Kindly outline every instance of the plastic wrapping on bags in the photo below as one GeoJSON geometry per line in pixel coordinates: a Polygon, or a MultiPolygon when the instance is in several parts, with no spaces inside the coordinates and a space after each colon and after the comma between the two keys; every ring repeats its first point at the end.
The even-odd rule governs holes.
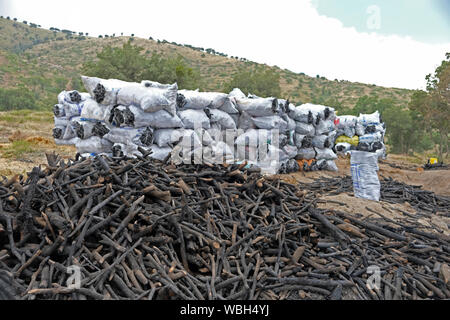
{"type": "Polygon", "coordinates": [[[235,159],[234,158],[234,152],[225,142],[219,141],[218,142],[214,142],[207,146],[203,150],[203,163],[216,164],[233,163],[235,159]]]}
{"type": "Polygon", "coordinates": [[[208,129],[210,128],[210,121],[209,119],[203,110],[199,110],[187,109],[188,110],[183,110],[178,112],[179,117],[181,120],[184,128],[189,129],[193,129],[201,127],[201,128],[208,129]]]}
{"type": "Polygon", "coordinates": [[[244,93],[238,88],[234,88],[229,94],[228,96],[231,98],[240,99],[245,99],[246,97],[244,93]]]}
{"type": "Polygon", "coordinates": [[[167,147],[179,142],[184,133],[184,129],[159,129],[154,132],[154,143],[158,145],[160,147],[167,147]]]}
{"type": "Polygon", "coordinates": [[[360,114],[357,121],[365,127],[369,125],[377,125],[381,124],[381,120],[380,113],[377,111],[372,114],[360,114]]]}
{"type": "MultiPolygon", "coordinates": [[[[295,133],[294,142],[296,147],[299,149],[303,147],[303,140],[304,140],[306,136],[304,135],[300,135],[302,134],[295,133]]],[[[306,146],[305,147],[306,149],[306,146]]]]}
{"type": "Polygon", "coordinates": [[[316,130],[314,126],[314,125],[301,122],[296,122],[296,125],[295,132],[302,135],[311,136],[311,137],[315,136],[316,130]]]}
{"type": "Polygon", "coordinates": [[[63,105],[65,117],[71,118],[72,117],[80,116],[82,109],[83,104],[82,103],[78,104],[74,104],[64,103],[63,105]]]}
{"type": "Polygon", "coordinates": [[[260,117],[271,116],[276,114],[280,112],[280,107],[276,98],[262,98],[250,99],[237,99],[237,106],[240,112],[244,112],[248,113],[251,117],[260,117]]]}
{"type": "Polygon", "coordinates": [[[280,130],[280,132],[284,132],[288,130],[288,125],[280,116],[274,115],[275,116],[257,117],[253,117],[252,120],[257,129],[265,129],[269,130],[276,129],[280,130]]]}
{"type": "Polygon", "coordinates": [[[343,128],[338,128],[337,130],[338,134],[336,135],[341,136],[346,136],[350,138],[353,138],[356,134],[356,132],[355,127],[347,127],[343,128]]]}
{"type": "Polygon", "coordinates": [[[67,126],[69,124],[70,120],[70,118],[64,117],[54,117],[54,123],[55,127],[58,126],[67,126]]]}
{"type": "Polygon", "coordinates": [[[58,100],[58,104],[62,105],[65,104],[78,104],[84,101],[91,96],[87,93],[81,93],[75,90],[71,91],[63,91],[59,94],[57,98],[58,100]]]}
{"type": "Polygon", "coordinates": [[[297,155],[295,158],[298,160],[308,160],[315,159],[316,157],[316,152],[314,148],[301,148],[297,150],[297,155]]]}
{"type": "Polygon", "coordinates": [[[285,145],[282,149],[285,154],[286,155],[288,159],[293,159],[297,156],[298,150],[299,149],[295,146],[289,145],[285,145]]]}
{"type": "Polygon", "coordinates": [[[64,105],[60,104],[55,104],[53,108],[53,112],[54,116],[59,117],[63,117],[65,116],[65,112],[64,105]]]}
{"type": "Polygon", "coordinates": [[[351,151],[351,172],[353,183],[355,197],[377,201],[380,201],[380,184],[377,172],[379,170],[378,163],[378,157],[376,153],[371,153],[359,151],[351,151]]]}
{"type": "Polygon", "coordinates": [[[287,123],[287,131],[294,131],[295,133],[296,124],[295,120],[294,120],[288,116],[286,113],[279,116],[287,123]]]}
{"type": "Polygon", "coordinates": [[[143,87],[150,88],[167,89],[172,88],[173,84],[162,84],[158,82],[148,80],[144,80],[140,82],[143,87]]]}
{"type": "Polygon", "coordinates": [[[117,104],[128,106],[132,105],[140,107],[144,112],[151,113],[163,110],[167,111],[170,115],[174,116],[176,114],[177,94],[178,87],[176,83],[169,87],[164,89],[155,87],[133,86],[128,86],[119,90],[117,94],[117,104]]]}
{"type": "Polygon", "coordinates": [[[243,111],[240,115],[238,119],[238,128],[243,130],[256,129],[256,127],[254,123],[252,118],[247,112],[243,111]]]}
{"type": "Polygon", "coordinates": [[[333,121],[329,120],[321,120],[316,123],[315,126],[315,135],[320,135],[327,134],[335,130],[335,126],[333,121]]]}
{"type": "Polygon", "coordinates": [[[89,98],[83,103],[81,112],[80,114],[81,118],[93,120],[104,121],[108,119],[110,115],[111,111],[113,107],[111,106],[106,106],[99,104],[93,99],[89,98]]]}
{"type": "Polygon", "coordinates": [[[117,95],[118,91],[125,87],[132,86],[141,86],[141,84],[123,81],[115,79],[104,79],[93,77],[82,76],[82,81],[86,89],[94,100],[99,103],[105,105],[117,105],[117,95]]]}
{"type": "Polygon", "coordinates": [[[112,150],[113,143],[108,140],[95,136],[93,136],[89,138],[84,140],[78,139],[79,140],[75,143],[78,153],[110,153],[112,150]]]}
{"type": "Polygon", "coordinates": [[[126,145],[131,144],[129,145],[134,145],[144,147],[148,147],[152,145],[154,140],[153,134],[153,130],[149,127],[144,127],[140,128],[114,128],[110,130],[110,132],[103,137],[113,143],[118,143],[126,145]]]}
{"type": "Polygon", "coordinates": [[[69,139],[55,139],[55,144],[58,145],[76,145],[76,144],[80,139],[76,137],[69,139]]]}
{"type": "Polygon", "coordinates": [[[153,113],[149,113],[145,112],[139,108],[134,106],[127,107],[123,106],[117,106],[111,110],[110,115],[108,122],[112,125],[118,127],[134,127],[136,128],[149,126],[156,129],[165,128],[180,128],[184,126],[181,120],[177,115],[171,116],[167,111],[161,110],[153,113]]]}
{"type": "Polygon", "coordinates": [[[184,110],[186,109],[203,110],[206,108],[217,109],[223,106],[227,99],[228,95],[223,93],[209,92],[203,92],[188,90],[179,90],[177,97],[177,108],[184,110]]]}
{"type": "Polygon", "coordinates": [[[371,134],[379,132],[379,134],[380,132],[383,136],[385,132],[384,124],[380,124],[378,125],[369,125],[364,128],[364,134],[371,134]]]}
{"type": "Polygon", "coordinates": [[[376,142],[381,142],[383,141],[383,137],[381,133],[377,132],[376,133],[368,134],[362,135],[364,136],[359,137],[359,143],[365,143],[370,144],[376,142]]]}
{"type": "Polygon", "coordinates": [[[339,154],[345,155],[347,153],[351,150],[351,144],[347,143],[337,143],[335,147],[336,152],[339,154]]]}
{"type": "Polygon", "coordinates": [[[206,115],[210,120],[211,125],[214,124],[218,124],[218,126],[214,126],[217,128],[221,130],[232,129],[236,129],[236,124],[232,117],[227,113],[221,110],[217,109],[211,109],[207,108],[204,110],[206,115]]]}
{"type": "Polygon", "coordinates": [[[52,135],[54,139],[59,139],[59,140],[63,139],[64,135],[66,131],[67,126],[55,126],[52,130],[52,135]]]}
{"type": "Polygon", "coordinates": [[[333,141],[334,141],[333,137],[335,136],[330,137],[327,135],[317,135],[319,136],[314,136],[312,139],[312,146],[318,148],[324,149],[325,148],[332,148],[334,145],[333,141]]]}
{"type": "Polygon", "coordinates": [[[335,110],[334,108],[321,105],[311,104],[312,103],[307,103],[302,105],[299,107],[310,111],[311,111],[316,122],[318,120],[316,119],[327,120],[332,121],[333,123],[336,118],[335,110]]]}
{"type": "Polygon", "coordinates": [[[264,129],[250,129],[245,132],[237,137],[234,143],[239,146],[246,145],[255,146],[266,144],[271,144],[278,143],[278,147],[284,147],[287,143],[287,136],[278,132],[264,129]]]}
{"type": "Polygon", "coordinates": [[[86,139],[92,136],[97,136],[102,137],[110,131],[108,127],[103,123],[99,121],[95,121],[85,120],[80,118],[79,120],[71,121],[70,125],[75,132],[77,137],[81,139],[86,139]]]}
{"type": "Polygon", "coordinates": [[[169,156],[172,151],[172,148],[168,147],[166,147],[160,148],[160,147],[156,145],[153,145],[150,147],[153,152],[150,154],[150,158],[161,161],[163,161],[169,156]]]}
{"type": "Polygon", "coordinates": [[[350,115],[345,115],[347,116],[339,116],[338,115],[336,123],[337,122],[336,126],[338,129],[343,128],[349,127],[354,128],[358,122],[358,117],[350,115]]]}
{"type": "Polygon", "coordinates": [[[337,159],[337,155],[334,153],[332,149],[328,148],[320,149],[322,148],[314,148],[317,154],[315,158],[318,160],[323,160],[321,159],[328,160],[332,160],[337,159]]]}
{"type": "Polygon", "coordinates": [[[312,111],[305,108],[302,108],[302,106],[298,106],[293,108],[289,108],[289,116],[296,121],[308,124],[313,124],[315,121],[312,111]]]}

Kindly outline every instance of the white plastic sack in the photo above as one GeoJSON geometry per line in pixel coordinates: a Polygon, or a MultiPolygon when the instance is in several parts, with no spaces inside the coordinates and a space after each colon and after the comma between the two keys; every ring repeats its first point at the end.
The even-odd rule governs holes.
{"type": "Polygon", "coordinates": [[[243,111],[240,115],[238,119],[238,128],[243,130],[256,129],[256,127],[254,123],[252,118],[247,112],[243,111]]]}
{"type": "Polygon", "coordinates": [[[238,88],[234,88],[229,94],[229,97],[232,98],[241,99],[245,99],[246,97],[244,93],[238,88]]]}
{"type": "Polygon", "coordinates": [[[216,109],[210,109],[206,108],[205,110],[205,114],[209,117],[211,124],[218,124],[220,129],[222,130],[231,129],[236,129],[236,124],[232,117],[227,113],[223,111],[216,109]]]}
{"type": "Polygon", "coordinates": [[[117,103],[126,106],[133,105],[139,107],[147,113],[151,113],[163,110],[174,116],[176,112],[177,94],[178,87],[176,83],[165,89],[155,87],[133,86],[128,86],[119,90],[117,94],[117,103]]]}
{"type": "Polygon", "coordinates": [[[377,132],[372,134],[367,134],[359,137],[359,143],[365,143],[370,144],[376,142],[381,142],[383,141],[383,137],[381,133],[377,132]]]}
{"type": "Polygon", "coordinates": [[[316,152],[314,148],[300,148],[299,150],[298,148],[296,159],[301,160],[308,160],[315,159],[316,155],[316,152]]]}
{"type": "Polygon", "coordinates": [[[281,117],[277,115],[273,115],[275,116],[257,117],[253,117],[252,120],[255,126],[259,129],[265,129],[269,130],[273,129],[277,129],[281,132],[283,132],[287,131],[288,124],[281,117]]]}
{"type": "Polygon", "coordinates": [[[290,106],[289,109],[289,116],[296,121],[301,122],[307,124],[313,124],[315,121],[312,111],[308,109],[301,106],[295,107],[290,106]]]}
{"type": "Polygon", "coordinates": [[[156,145],[152,145],[151,148],[153,152],[149,157],[153,159],[155,159],[161,161],[165,160],[168,155],[172,152],[172,148],[168,147],[166,147],[160,148],[160,147],[156,145]]]}
{"type": "Polygon", "coordinates": [[[182,129],[159,129],[154,132],[154,143],[158,145],[160,147],[166,147],[173,144],[178,142],[183,135],[184,130],[182,129]]]}
{"type": "Polygon", "coordinates": [[[57,117],[55,116],[54,118],[54,122],[55,126],[67,126],[69,124],[70,120],[69,118],[65,117],[57,117]]]}
{"type": "Polygon", "coordinates": [[[83,102],[78,104],[73,104],[65,103],[63,104],[65,117],[69,117],[69,118],[73,117],[80,116],[81,112],[82,112],[83,102]]]}
{"type": "Polygon", "coordinates": [[[285,154],[286,155],[288,159],[293,159],[297,156],[298,150],[297,146],[287,145],[282,148],[282,149],[285,154]]]}
{"type": "Polygon", "coordinates": [[[234,163],[234,154],[232,149],[224,142],[218,141],[220,142],[215,142],[203,148],[203,163],[215,164],[234,163]]]}
{"type": "Polygon", "coordinates": [[[101,104],[106,105],[117,105],[117,94],[120,89],[130,86],[141,86],[141,84],[129,82],[124,81],[115,79],[107,79],[109,80],[94,77],[90,77],[82,76],[82,81],[86,89],[94,100],[101,104]]]}
{"type": "Polygon", "coordinates": [[[348,153],[351,149],[351,144],[347,143],[338,143],[337,145],[336,143],[335,149],[338,154],[344,155],[348,153]]]}
{"type": "Polygon", "coordinates": [[[112,107],[113,106],[106,106],[99,104],[93,99],[90,98],[83,102],[82,109],[80,114],[81,118],[102,121],[106,121],[109,117],[112,107]]]}
{"type": "Polygon", "coordinates": [[[68,104],[79,104],[79,103],[84,101],[91,96],[87,93],[81,93],[75,90],[72,91],[62,91],[58,96],[58,104],[62,105],[67,103],[68,104]]]}
{"type": "Polygon", "coordinates": [[[253,146],[257,146],[263,144],[278,144],[278,146],[282,146],[281,140],[286,139],[286,136],[278,132],[262,129],[250,129],[236,138],[235,143],[237,145],[248,145],[253,146]]]}
{"type": "Polygon", "coordinates": [[[363,125],[362,124],[358,122],[355,127],[355,133],[357,136],[361,136],[365,134],[365,130],[363,125]]]}
{"type": "Polygon", "coordinates": [[[210,128],[210,121],[203,110],[198,110],[189,109],[185,110],[179,111],[178,115],[182,122],[184,128],[189,129],[201,128],[208,129],[210,128]]]}
{"type": "Polygon", "coordinates": [[[345,115],[347,116],[338,116],[337,118],[338,120],[336,125],[338,129],[343,128],[349,127],[354,128],[358,122],[358,117],[349,115],[345,115]]]}
{"type": "Polygon", "coordinates": [[[377,125],[381,123],[380,115],[378,111],[377,111],[372,114],[360,114],[358,118],[358,122],[364,126],[373,125],[377,125]]]}
{"type": "Polygon", "coordinates": [[[151,127],[143,127],[141,128],[112,128],[109,133],[106,134],[103,138],[107,139],[113,143],[119,143],[127,145],[128,144],[133,144],[137,146],[147,147],[153,144],[153,135],[151,127]]]}
{"type": "Polygon", "coordinates": [[[76,144],[80,139],[76,137],[69,139],[54,139],[56,145],[76,145],[76,144]]]}
{"type": "Polygon", "coordinates": [[[303,135],[300,135],[302,134],[295,133],[295,137],[294,140],[295,144],[298,149],[302,148],[304,138],[307,136],[303,135]]]}
{"type": "Polygon", "coordinates": [[[186,109],[203,110],[206,108],[217,109],[223,106],[227,99],[228,95],[223,93],[211,92],[203,92],[188,90],[179,90],[177,98],[177,105],[179,109],[184,110],[186,109]]]}
{"type": "Polygon", "coordinates": [[[155,88],[164,89],[168,89],[172,87],[172,84],[162,84],[154,81],[144,80],[142,82],[141,80],[141,85],[147,88],[155,88]]]}
{"type": "Polygon", "coordinates": [[[312,103],[307,103],[300,106],[302,108],[311,111],[313,115],[315,120],[319,118],[322,120],[329,120],[334,122],[334,121],[336,117],[335,110],[334,108],[321,105],[311,104],[312,103]]]}
{"type": "Polygon", "coordinates": [[[320,120],[317,125],[317,121],[315,124],[315,135],[318,135],[327,134],[335,130],[335,126],[333,121],[329,120],[320,120]]]}
{"type": "Polygon", "coordinates": [[[113,143],[105,139],[95,136],[93,136],[89,138],[84,140],[79,139],[76,143],[75,145],[77,149],[77,152],[81,154],[84,153],[110,153],[113,145],[113,143]]]}
{"type": "Polygon", "coordinates": [[[357,151],[351,151],[351,171],[355,197],[377,201],[380,201],[380,190],[381,186],[378,177],[377,171],[379,170],[378,165],[378,157],[376,153],[357,151]]]}
{"type": "Polygon", "coordinates": [[[55,104],[53,108],[53,112],[55,117],[63,117],[65,116],[65,112],[64,105],[62,104],[55,104]]]}
{"type": "Polygon", "coordinates": [[[317,135],[312,138],[312,145],[317,148],[323,149],[325,148],[329,148],[333,147],[333,145],[332,138],[327,135],[317,135]]]}
{"type": "Polygon", "coordinates": [[[317,160],[325,159],[323,160],[332,160],[337,159],[337,155],[335,154],[331,148],[319,149],[321,148],[314,148],[316,152],[317,156],[316,157],[317,160]]]}
{"type": "Polygon", "coordinates": [[[277,99],[275,98],[262,98],[250,99],[237,99],[237,106],[240,112],[247,112],[250,116],[255,117],[260,117],[271,116],[278,113],[280,110],[277,99]]]}
{"type": "Polygon", "coordinates": [[[296,121],[296,125],[295,132],[302,135],[311,136],[315,136],[316,132],[314,125],[296,121]]]}
{"type": "MultiPolygon", "coordinates": [[[[180,128],[184,126],[181,120],[177,115],[171,116],[167,111],[163,110],[158,111],[153,113],[148,113],[137,107],[133,106],[128,107],[120,106],[116,108],[121,112],[125,112],[128,110],[132,115],[132,119],[128,119],[123,123],[109,122],[115,126],[128,127],[145,127],[149,126],[156,129],[161,128],[180,128]]],[[[114,115],[114,110],[110,112],[114,115]]]]}

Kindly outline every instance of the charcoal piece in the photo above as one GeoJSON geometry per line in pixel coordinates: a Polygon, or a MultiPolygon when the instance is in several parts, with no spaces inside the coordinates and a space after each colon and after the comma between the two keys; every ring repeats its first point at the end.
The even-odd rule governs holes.
{"type": "Polygon", "coordinates": [[[82,99],[80,94],[76,91],[73,91],[69,93],[69,97],[71,101],[72,102],[77,104],[81,102],[81,98],[82,99]]]}
{"type": "Polygon", "coordinates": [[[102,137],[111,131],[104,125],[104,124],[100,122],[96,122],[92,130],[92,133],[97,136],[102,137]]]}
{"type": "Polygon", "coordinates": [[[106,94],[106,90],[104,86],[101,84],[99,82],[93,92],[94,94],[94,99],[95,99],[97,103],[101,103],[104,99],[106,94]]]}
{"type": "Polygon", "coordinates": [[[62,139],[64,132],[64,130],[60,127],[56,127],[54,128],[53,128],[52,132],[52,136],[56,139],[62,139]]]}
{"type": "Polygon", "coordinates": [[[186,104],[187,102],[185,96],[182,94],[178,93],[177,96],[176,101],[178,108],[182,109],[186,104]]]}
{"type": "Polygon", "coordinates": [[[154,139],[152,130],[148,127],[147,127],[141,135],[139,139],[142,144],[146,146],[149,146],[153,144],[153,141],[154,139]]]}

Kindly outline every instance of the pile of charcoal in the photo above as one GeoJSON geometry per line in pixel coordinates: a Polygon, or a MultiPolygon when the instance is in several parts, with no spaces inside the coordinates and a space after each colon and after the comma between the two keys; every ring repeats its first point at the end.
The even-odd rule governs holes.
{"type": "MultiPolygon", "coordinates": [[[[320,193],[346,192],[351,183],[346,179],[300,185],[291,184],[274,177],[262,176],[257,169],[246,169],[246,163],[220,166],[196,165],[177,166],[152,159],[144,153],[136,158],[99,156],[65,161],[54,155],[47,155],[48,165],[44,168],[36,168],[26,176],[18,175],[0,182],[0,267],[6,284],[0,288],[1,297],[14,290],[14,298],[23,300],[44,299],[68,300],[95,299],[165,300],[170,299],[206,300],[240,299],[245,300],[313,299],[450,299],[449,280],[449,236],[424,232],[400,225],[394,229],[383,220],[362,221],[349,214],[317,208],[320,193]]],[[[416,196],[403,192],[398,183],[383,184],[385,199],[393,200],[395,196],[405,201],[426,202],[430,195],[414,189],[416,196]]]]}

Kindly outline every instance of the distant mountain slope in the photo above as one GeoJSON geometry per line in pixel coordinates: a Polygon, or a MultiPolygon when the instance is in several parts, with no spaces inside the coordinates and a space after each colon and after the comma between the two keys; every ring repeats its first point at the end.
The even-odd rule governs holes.
{"type": "MultiPolygon", "coordinates": [[[[80,69],[84,62],[95,59],[97,52],[107,45],[120,46],[131,37],[91,38],[67,30],[59,31],[50,31],[16,21],[0,18],[0,88],[24,88],[32,91],[37,100],[37,106],[42,107],[52,105],[56,99],[56,94],[63,89],[82,89],[79,79],[80,69]]],[[[147,55],[153,52],[168,54],[181,54],[190,65],[199,69],[201,75],[205,82],[204,90],[220,90],[228,79],[241,68],[254,68],[258,66],[275,69],[281,76],[282,97],[297,103],[311,102],[352,108],[360,97],[375,95],[381,98],[391,98],[396,102],[404,105],[409,102],[412,91],[405,89],[380,87],[373,85],[326,79],[321,77],[312,77],[273,67],[239,59],[209,53],[188,47],[163,41],[158,41],[135,38],[134,44],[144,47],[147,55]]]]}

